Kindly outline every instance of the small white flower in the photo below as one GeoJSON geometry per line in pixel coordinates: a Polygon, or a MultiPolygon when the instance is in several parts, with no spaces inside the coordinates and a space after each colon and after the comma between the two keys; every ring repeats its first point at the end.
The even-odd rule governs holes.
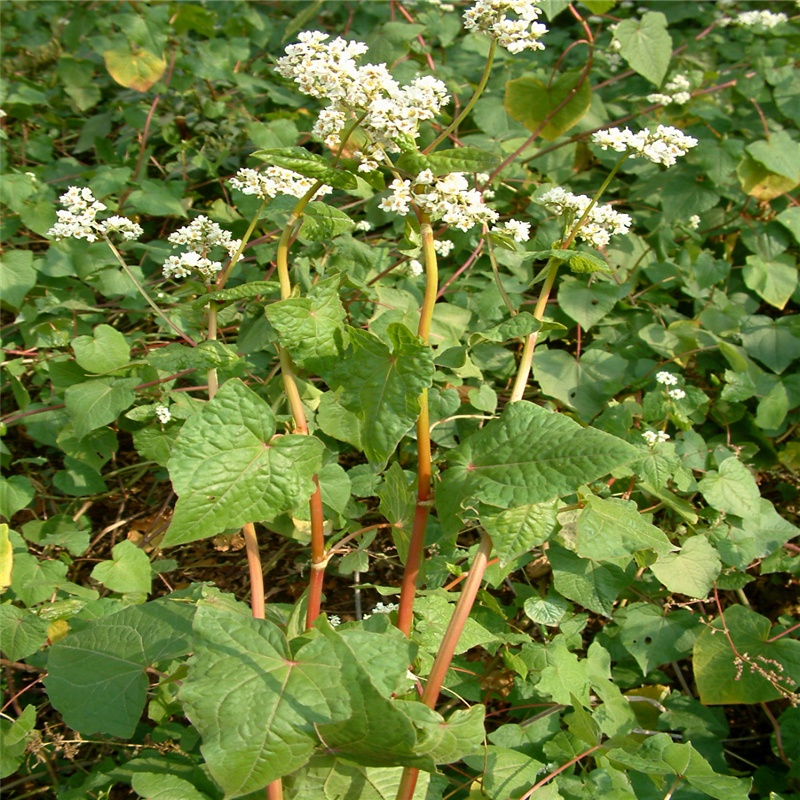
{"type": "Polygon", "coordinates": [[[658,383],[666,386],[673,386],[677,385],[678,381],[677,377],[671,373],[666,371],[661,371],[656,374],[656,379],[658,383]]]}
{"type": "Polygon", "coordinates": [[[680,388],[675,388],[667,391],[667,393],[670,398],[678,400],[686,397],[686,394],[684,390],[680,388]]]}
{"type": "Polygon", "coordinates": [[[329,623],[334,627],[338,627],[341,623],[341,619],[339,615],[329,614],[327,618],[329,623]]]}
{"type": "Polygon", "coordinates": [[[170,256],[164,263],[162,270],[165,278],[179,278],[188,277],[194,270],[208,280],[214,278],[222,269],[221,261],[211,260],[206,254],[217,247],[225,250],[230,258],[234,257],[241,244],[241,240],[232,238],[231,234],[205,216],[201,215],[194,219],[190,224],[179,229],[168,237],[168,241],[175,245],[184,245],[188,250],[178,256],[170,256]]]}
{"type": "Polygon", "coordinates": [[[424,273],[424,269],[423,265],[420,261],[415,259],[411,259],[408,263],[408,269],[410,274],[415,277],[419,277],[424,273]]]}
{"type": "Polygon", "coordinates": [[[784,22],[789,21],[787,15],[781,12],[776,13],[766,10],[743,11],[734,19],[726,18],[726,24],[732,24],[741,27],[758,28],[758,27],[770,29],[784,22]]]}
{"type": "Polygon", "coordinates": [[[642,436],[647,444],[651,447],[658,443],[663,443],[669,440],[669,435],[663,431],[643,431],[642,436]]]}
{"type": "Polygon", "coordinates": [[[693,215],[688,219],[687,225],[690,229],[694,230],[698,229],[701,221],[699,215],[693,215]]]}
{"type": "Polygon", "coordinates": [[[542,10],[531,0],[477,0],[474,5],[463,14],[464,25],[467,30],[475,30],[486,34],[497,40],[500,45],[512,53],[518,53],[524,50],[543,50],[544,46],[539,40],[548,30],[545,25],[537,22],[542,10]],[[506,16],[510,13],[514,14],[515,18],[506,16]]]}
{"type": "Polygon", "coordinates": [[[396,603],[384,603],[380,600],[372,610],[372,614],[380,613],[381,614],[389,614],[398,609],[399,605],[396,603]]]}
{"type": "Polygon", "coordinates": [[[434,241],[434,249],[437,254],[443,258],[448,257],[455,247],[455,243],[449,240],[443,239],[438,239],[434,241]]]}
{"type": "MultiPolygon", "coordinates": [[[[578,231],[577,237],[595,247],[602,248],[608,244],[612,235],[628,233],[632,221],[631,216],[616,211],[609,205],[595,205],[578,231]]],[[[575,226],[591,203],[591,198],[584,195],[576,195],[559,187],[554,187],[540,197],[537,201],[559,215],[564,215],[568,221],[566,235],[571,234],[575,226]]]]}
{"type": "Polygon", "coordinates": [[[372,226],[370,222],[366,220],[362,220],[357,222],[355,226],[355,230],[362,231],[366,232],[371,230],[372,226]]]}
{"type": "Polygon", "coordinates": [[[102,238],[107,238],[109,233],[119,232],[125,240],[135,239],[142,235],[143,231],[139,225],[122,216],[112,216],[103,221],[96,219],[96,215],[107,208],[105,204],[96,200],[88,187],[79,188],[72,186],[59,198],[59,202],[65,206],[65,210],[57,210],[57,221],[47,234],[59,240],[66,238],[84,239],[90,242],[95,242],[102,238]]]}
{"type": "Polygon", "coordinates": [[[698,140],[671,126],[659,125],[654,133],[646,128],[635,134],[626,127],[623,131],[616,127],[594,133],[591,139],[604,150],[609,149],[619,152],[628,152],[632,158],[643,157],[655,163],[670,166],[674,165],[679,157],[685,155],[690,149],[698,144],[698,140]]]}
{"type": "Polygon", "coordinates": [[[171,413],[168,407],[161,405],[157,405],[155,409],[155,413],[158,420],[161,424],[167,424],[171,419],[171,413]]]}
{"type": "MultiPolygon", "coordinates": [[[[232,186],[247,195],[254,195],[263,200],[271,199],[279,195],[286,195],[300,198],[308,192],[315,182],[314,179],[302,176],[290,170],[275,166],[271,166],[262,172],[249,168],[240,169],[229,181],[232,186]]],[[[333,191],[330,186],[323,185],[313,197],[318,198],[333,191]]]]}
{"type": "Polygon", "coordinates": [[[508,234],[516,241],[520,243],[528,241],[530,237],[530,223],[520,221],[512,219],[500,224],[492,228],[493,231],[508,234]]]}

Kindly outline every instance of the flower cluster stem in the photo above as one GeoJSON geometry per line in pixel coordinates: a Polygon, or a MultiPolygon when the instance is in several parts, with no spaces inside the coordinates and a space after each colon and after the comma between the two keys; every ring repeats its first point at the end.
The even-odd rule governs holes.
{"type": "MultiPolygon", "coordinates": [[[[402,581],[397,626],[406,636],[410,635],[413,618],[413,606],[424,549],[424,542],[432,495],[432,463],[428,393],[426,388],[420,395],[420,412],[416,425],[418,454],[417,475],[417,500],[411,538],[402,581]]],[[[438,267],[432,227],[428,215],[420,214],[420,225],[426,274],[426,282],[418,329],[418,334],[425,344],[429,345],[430,329],[438,288],[438,267]]]]}

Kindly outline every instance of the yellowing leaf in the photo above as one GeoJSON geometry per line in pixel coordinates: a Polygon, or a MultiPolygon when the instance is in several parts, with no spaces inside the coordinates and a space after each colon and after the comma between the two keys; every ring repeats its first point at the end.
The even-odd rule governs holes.
{"type": "Polygon", "coordinates": [[[121,85],[144,93],[159,80],[166,70],[166,61],[161,57],[147,50],[135,52],[125,49],[106,50],[103,54],[106,67],[112,78],[121,85]]]}
{"type": "Polygon", "coordinates": [[[749,156],[745,156],[737,167],[737,174],[743,190],[749,195],[760,201],[771,200],[791,190],[798,185],[798,181],[770,171],[763,164],[749,156]]]}
{"type": "Polygon", "coordinates": [[[11,577],[13,562],[13,549],[9,537],[9,529],[8,525],[4,523],[0,525],[0,593],[4,592],[11,584],[11,577]]]}

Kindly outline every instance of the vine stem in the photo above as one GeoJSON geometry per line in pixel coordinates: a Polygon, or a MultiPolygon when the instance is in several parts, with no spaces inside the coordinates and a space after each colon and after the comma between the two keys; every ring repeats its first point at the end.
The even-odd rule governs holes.
{"type": "MultiPolygon", "coordinates": [[[[398,613],[397,626],[406,636],[410,636],[413,618],[413,606],[424,549],[425,534],[432,501],[432,466],[428,393],[426,388],[420,396],[420,412],[416,425],[418,453],[417,476],[417,500],[411,538],[402,581],[398,613]]],[[[420,227],[426,274],[426,282],[418,329],[418,334],[425,344],[429,345],[430,329],[438,288],[438,266],[430,217],[420,212],[420,227]]]]}
{"type": "Polygon", "coordinates": [[[152,299],[135,276],[114,244],[108,238],[104,238],[106,243],[114,254],[120,264],[141,295],[156,314],[161,319],[179,336],[185,341],[193,347],[197,346],[196,342],[173,323],[164,313],[152,299]]]}

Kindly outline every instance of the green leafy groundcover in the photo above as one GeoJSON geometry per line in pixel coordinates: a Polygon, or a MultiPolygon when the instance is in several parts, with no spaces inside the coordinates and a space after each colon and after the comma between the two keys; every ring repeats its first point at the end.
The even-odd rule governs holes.
{"type": "Polygon", "coordinates": [[[9,797],[328,800],[739,799],[800,798],[798,506],[800,495],[800,287],[800,143],[799,10],[795,2],[539,1],[222,3],[215,1],[104,3],[3,3],[0,307],[3,317],[0,585],[3,708],[0,714],[0,774],[9,797]]]}

